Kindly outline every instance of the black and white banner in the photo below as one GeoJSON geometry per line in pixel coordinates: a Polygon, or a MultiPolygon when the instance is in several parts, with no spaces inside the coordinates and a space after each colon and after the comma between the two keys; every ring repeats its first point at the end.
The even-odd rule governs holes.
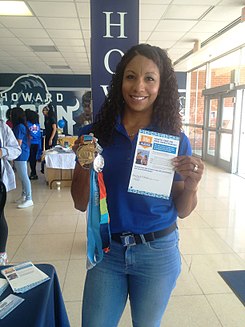
{"type": "MultiPolygon", "coordinates": [[[[41,127],[44,128],[44,115],[42,114],[42,110],[47,104],[52,103],[56,114],[57,121],[62,120],[64,125],[63,132],[64,134],[77,135],[79,128],[92,122],[91,93],[91,89],[83,87],[49,87],[45,79],[37,75],[29,74],[25,75],[21,75],[13,81],[10,86],[2,89],[0,87],[0,118],[6,120],[6,113],[9,108],[13,108],[19,106],[25,110],[30,109],[39,113],[41,127]]],[[[56,75],[56,80],[58,80],[60,76],[56,75]]]]}

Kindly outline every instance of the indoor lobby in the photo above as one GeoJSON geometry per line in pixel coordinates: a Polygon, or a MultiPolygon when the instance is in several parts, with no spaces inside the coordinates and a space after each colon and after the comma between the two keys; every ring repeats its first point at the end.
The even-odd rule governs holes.
{"type": "MultiPolygon", "coordinates": [[[[245,326],[244,307],[242,303],[217,272],[221,271],[240,270],[245,270],[244,205],[244,199],[245,179],[206,164],[205,171],[199,187],[198,196],[198,205],[192,214],[183,220],[179,219],[178,224],[180,232],[180,247],[182,258],[182,271],[168,306],[161,327],[238,327],[245,326]]],[[[9,227],[9,235],[7,248],[10,264],[28,261],[52,264],[57,272],[71,326],[76,327],[81,326],[81,300],[86,268],[86,214],[74,209],[69,187],[61,186],[59,191],[55,184],[51,190],[46,183],[44,176],[39,173],[39,180],[32,181],[34,206],[26,209],[17,209],[14,200],[19,196],[20,190],[19,182],[16,189],[8,194],[8,200],[5,211],[9,227]]],[[[118,327],[131,327],[131,321],[128,305],[118,327]]]]}
{"type": "MultiPolygon", "coordinates": [[[[243,295],[243,301],[221,276],[219,272],[238,271],[245,273],[245,230],[244,207],[245,169],[245,0],[142,0],[106,1],[113,7],[104,9],[102,0],[25,0],[29,12],[21,15],[0,13],[0,119],[7,120],[6,112],[18,103],[24,110],[31,109],[39,114],[41,128],[44,128],[43,108],[52,101],[58,122],[62,121],[65,127],[59,128],[60,136],[76,137],[80,127],[89,124],[87,109],[91,116],[96,114],[95,100],[97,96],[94,90],[104,93],[114,71],[106,60],[113,49],[117,55],[127,49],[122,27],[112,22],[122,19],[127,8],[133,6],[129,12],[129,19],[125,20],[132,40],[157,46],[166,50],[171,60],[176,73],[184,132],[190,140],[194,156],[203,160],[205,169],[198,191],[198,204],[189,217],[178,220],[180,239],[179,243],[182,260],[182,270],[161,323],[161,327],[245,327],[245,286],[239,289],[243,295]],[[111,30],[121,34],[115,39],[98,24],[98,17],[108,23],[113,11],[111,30]],[[92,81],[101,76],[110,78],[99,80],[95,89],[92,81]],[[102,73],[96,69],[99,62],[103,68],[102,73]],[[119,38],[123,43],[117,44],[119,38]]],[[[21,183],[16,174],[17,188],[8,193],[5,211],[9,232],[6,250],[10,265],[30,261],[36,264],[50,264],[56,270],[66,309],[71,327],[81,327],[81,303],[86,271],[86,213],[75,210],[68,183],[54,181],[50,188],[38,162],[37,169],[39,179],[31,181],[34,206],[19,210],[15,201],[21,195],[21,183]]],[[[128,304],[117,327],[132,327],[130,309],[128,304]]]]}

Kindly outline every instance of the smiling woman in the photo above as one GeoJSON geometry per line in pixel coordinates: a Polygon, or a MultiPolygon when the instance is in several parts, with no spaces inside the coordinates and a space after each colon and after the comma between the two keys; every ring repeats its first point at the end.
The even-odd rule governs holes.
{"type": "Polygon", "coordinates": [[[122,89],[122,94],[125,101],[124,114],[124,125],[128,133],[133,130],[135,134],[139,129],[144,127],[148,125],[151,119],[153,109],[153,105],[158,95],[160,84],[160,73],[158,68],[156,64],[151,60],[141,55],[139,55],[134,57],[125,70],[123,78],[122,89]],[[139,118],[135,120],[136,114],[140,114],[140,120],[139,118]],[[145,120],[142,125],[143,115],[145,120]]]}
{"type": "MultiPolygon", "coordinates": [[[[84,139],[86,134],[93,133],[95,138],[91,142],[98,142],[103,148],[104,165],[103,173],[107,196],[107,204],[110,217],[111,243],[109,252],[104,253],[103,259],[87,272],[83,298],[82,325],[87,327],[98,326],[117,327],[129,295],[133,322],[134,326],[147,327],[152,326],[159,327],[170,296],[180,272],[181,262],[178,244],[177,216],[184,218],[192,212],[197,202],[197,188],[203,172],[203,163],[198,159],[192,157],[190,143],[186,135],[181,132],[181,118],[179,110],[177,81],[169,58],[164,50],[147,44],[140,44],[131,48],[122,58],[116,69],[108,95],[94,123],[82,128],[73,150],[75,151],[86,146],[84,139]],[[170,198],[165,199],[144,194],[136,194],[128,192],[131,171],[134,164],[140,169],[147,169],[149,152],[144,151],[135,153],[138,135],[138,130],[144,128],[150,133],[154,132],[172,135],[180,140],[178,156],[174,158],[173,167],[175,171],[170,198]],[[103,309],[110,307],[110,312],[103,309]],[[192,170],[197,165],[198,169],[192,170]]],[[[86,210],[89,198],[90,186],[90,167],[77,161],[74,172],[71,191],[76,208],[82,211],[86,210]]],[[[154,173],[151,180],[155,178],[154,173]]]]}
{"type": "Polygon", "coordinates": [[[124,73],[122,88],[122,92],[125,102],[123,122],[128,135],[132,138],[138,133],[139,129],[146,127],[150,123],[153,110],[153,105],[158,95],[160,84],[160,75],[159,70],[155,63],[144,56],[138,55],[132,59],[124,73]]]}

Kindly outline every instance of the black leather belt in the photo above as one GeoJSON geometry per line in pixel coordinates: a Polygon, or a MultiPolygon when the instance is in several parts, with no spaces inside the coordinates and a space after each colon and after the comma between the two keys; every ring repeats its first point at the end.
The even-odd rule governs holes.
{"type": "Polygon", "coordinates": [[[122,243],[123,246],[134,245],[143,243],[153,241],[156,239],[160,238],[169,234],[174,231],[177,227],[176,223],[175,223],[170,226],[162,230],[145,234],[136,234],[128,232],[122,233],[115,233],[111,234],[111,239],[119,243],[122,243]]]}

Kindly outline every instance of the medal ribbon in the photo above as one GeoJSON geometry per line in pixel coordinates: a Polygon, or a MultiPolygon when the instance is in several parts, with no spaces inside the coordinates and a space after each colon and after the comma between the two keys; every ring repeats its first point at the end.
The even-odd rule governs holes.
{"type": "Polygon", "coordinates": [[[98,184],[100,196],[100,231],[102,242],[102,248],[105,253],[109,252],[110,248],[110,244],[111,238],[109,225],[110,221],[107,205],[106,198],[107,195],[102,172],[98,172],[97,174],[98,180],[98,184]]]}
{"type": "Polygon", "coordinates": [[[87,213],[87,260],[88,258],[87,266],[88,270],[93,267],[103,259],[103,252],[107,253],[110,248],[110,242],[111,238],[109,224],[109,215],[106,200],[106,190],[105,186],[102,172],[97,172],[93,169],[91,169],[90,174],[90,196],[88,208],[87,213]]]}

